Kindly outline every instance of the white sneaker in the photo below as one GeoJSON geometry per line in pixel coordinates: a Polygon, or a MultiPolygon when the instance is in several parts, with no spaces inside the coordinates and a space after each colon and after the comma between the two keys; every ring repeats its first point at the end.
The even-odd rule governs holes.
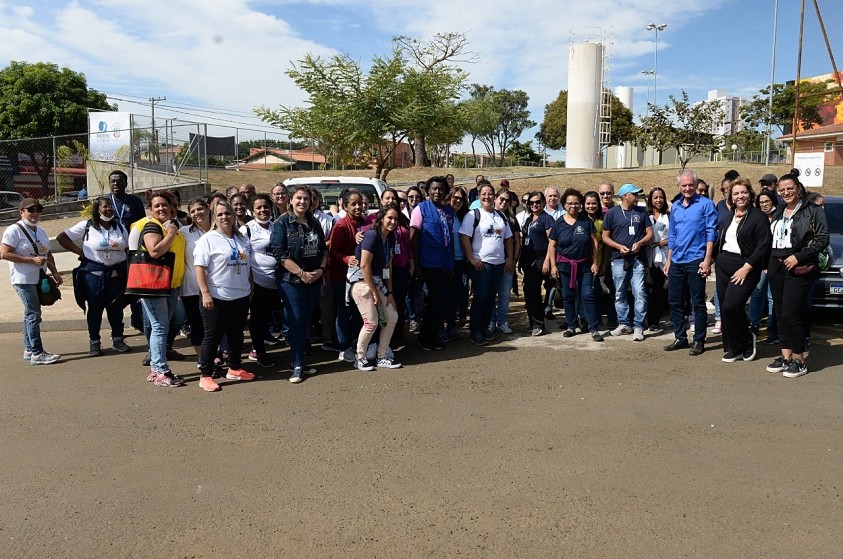
{"type": "Polygon", "coordinates": [[[382,368],[397,369],[402,367],[402,364],[395,362],[388,357],[384,357],[377,360],[377,368],[382,368]]]}
{"type": "Polygon", "coordinates": [[[501,324],[498,328],[498,330],[504,334],[511,334],[513,331],[509,326],[507,322],[501,324]]]}
{"type": "Polygon", "coordinates": [[[633,333],[633,329],[629,326],[624,324],[620,324],[614,329],[610,331],[611,336],[615,336],[628,335],[633,333]]]}
{"type": "Polygon", "coordinates": [[[32,352],[29,350],[24,350],[23,355],[23,359],[28,361],[29,360],[30,360],[32,356],[32,352]]]}
{"type": "Polygon", "coordinates": [[[44,351],[39,354],[34,354],[31,356],[30,363],[33,365],[39,365],[52,364],[57,362],[61,357],[61,355],[51,354],[45,351],[44,351]]]}
{"type": "Polygon", "coordinates": [[[714,327],[712,329],[712,334],[719,334],[722,332],[721,325],[721,321],[717,320],[715,323],[714,327]]]}
{"type": "Polygon", "coordinates": [[[348,363],[354,363],[356,356],[356,351],[352,348],[343,351],[339,351],[338,360],[347,362],[348,363]]]}
{"type": "Polygon", "coordinates": [[[634,328],[634,330],[633,341],[640,342],[640,341],[644,341],[645,337],[642,328],[634,328]]]}

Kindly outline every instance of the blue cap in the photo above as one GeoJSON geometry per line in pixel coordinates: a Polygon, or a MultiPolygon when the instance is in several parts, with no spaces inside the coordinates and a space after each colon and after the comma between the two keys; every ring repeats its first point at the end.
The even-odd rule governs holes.
{"type": "Polygon", "coordinates": [[[636,195],[640,194],[644,191],[633,184],[628,183],[621,186],[618,192],[618,196],[621,197],[627,194],[636,194],[636,195]]]}

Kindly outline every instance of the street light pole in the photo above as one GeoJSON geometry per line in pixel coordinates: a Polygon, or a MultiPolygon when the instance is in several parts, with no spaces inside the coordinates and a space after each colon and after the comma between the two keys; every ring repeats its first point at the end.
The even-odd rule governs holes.
{"type": "Polygon", "coordinates": [[[650,22],[645,29],[655,31],[654,65],[653,74],[653,104],[656,105],[657,101],[657,65],[658,43],[658,35],[659,31],[663,31],[667,26],[667,23],[657,24],[650,22]]]}
{"type": "Polygon", "coordinates": [[[646,76],[647,76],[647,102],[649,105],[650,97],[650,76],[654,76],[655,72],[654,71],[650,71],[642,70],[641,73],[646,76]]]}

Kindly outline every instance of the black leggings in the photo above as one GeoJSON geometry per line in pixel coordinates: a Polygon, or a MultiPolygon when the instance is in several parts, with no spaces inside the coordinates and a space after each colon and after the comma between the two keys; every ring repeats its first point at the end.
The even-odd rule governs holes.
{"type": "Polygon", "coordinates": [[[248,297],[227,301],[213,298],[213,309],[209,310],[200,305],[200,310],[204,325],[205,335],[201,345],[199,363],[201,376],[212,376],[214,360],[220,341],[225,333],[227,339],[229,356],[228,361],[230,369],[239,369],[241,365],[242,350],[247,313],[249,308],[248,297]]]}
{"type": "Polygon", "coordinates": [[[736,355],[741,354],[752,349],[752,341],[746,309],[746,304],[760,279],[760,270],[754,269],[748,273],[745,281],[739,285],[732,282],[731,277],[747,261],[741,255],[729,252],[720,252],[715,262],[716,286],[721,312],[721,323],[724,353],[731,352],[736,355]]]}
{"type": "Polygon", "coordinates": [[[267,333],[271,314],[275,311],[280,309],[280,300],[277,289],[270,289],[259,285],[255,282],[253,293],[250,304],[250,313],[248,324],[252,345],[257,355],[266,355],[265,337],[267,333]]]}
{"type": "Polygon", "coordinates": [[[541,288],[545,278],[542,272],[542,268],[544,259],[537,257],[534,262],[523,267],[523,286],[525,305],[528,317],[530,328],[533,329],[537,328],[544,329],[545,322],[545,307],[541,293],[541,288]]]}
{"type": "Polygon", "coordinates": [[[200,346],[204,338],[204,325],[200,311],[201,298],[198,294],[193,296],[183,296],[181,297],[191,334],[190,339],[191,345],[196,346],[200,346]]]}
{"type": "Polygon", "coordinates": [[[804,343],[809,331],[810,315],[810,306],[808,302],[808,297],[817,273],[806,276],[792,276],[778,259],[771,256],[768,267],[768,279],[774,301],[774,306],[782,349],[788,349],[797,354],[804,354],[804,343]]]}

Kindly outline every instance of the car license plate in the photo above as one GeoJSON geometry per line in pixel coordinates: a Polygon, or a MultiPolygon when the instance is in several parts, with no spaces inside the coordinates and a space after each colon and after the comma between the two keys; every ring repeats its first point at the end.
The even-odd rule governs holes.
{"type": "Polygon", "coordinates": [[[834,295],[843,295],[843,284],[831,284],[829,287],[829,294],[834,295]]]}

